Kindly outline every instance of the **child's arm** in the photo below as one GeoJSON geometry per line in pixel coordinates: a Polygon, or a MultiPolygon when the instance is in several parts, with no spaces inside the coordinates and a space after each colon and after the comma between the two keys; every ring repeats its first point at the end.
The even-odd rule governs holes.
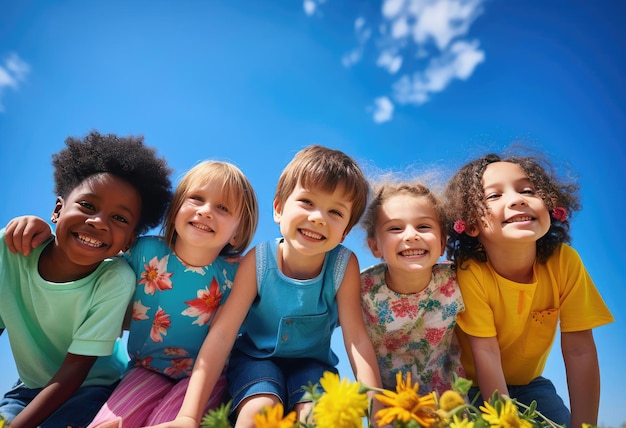
{"type": "MultiPolygon", "coordinates": [[[[360,277],[358,261],[353,253],[350,259],[341,285],[337,294],[337,299],[339,323],[342,329],[344,343],[355,378],[364,385],[376,388],[382,388],[382,382],[374,349],[366,329],[361,310],[360,291],[360,277]]],[[[373,416],[384,406],[374,399],[374,392],[368,392],[370,400],[373,399],[372,415],[372,422],[374,422],[373,416]]]]}
{"type": "Polygon", "coordinates": [[[561,345],[566,371],[571,411],[571,427],[581,427],[584,422],[593,425],[597,425],[600,391],[600,381],[599,368],[596,348],[592,330],[574,332],[566,332],[561,334],[561,345]]]}
{"type": "MultiPolygon", "coordinates": [[[[496,390],[503,395],[508,395],[508,390],[501,363],[501,358],[499,346],[496,337],[479,337],[467,335],[472,351],[478,384],[483,400],[487,401],[496,390]]],[[[468,398],[472,400],[473,396],[468,398]]]]}
{"type": "Polygon", "coordinates": [[[52,232],[50,226],[41,218],[34,216],[22,216],[11,219],[6,227],[5,235],[5,239],[8,249],[13,253],[20,253],[26,256],[30,254],[31,250],[47,240],[52,236],[52,232]]]}
{"type": "Polygon", "coordinates": [[[204,408],[212,392],[214,385],[222,372],[233,345],[251,304],[257,296],[255,250],[253,249],[246,254],[238,268],[230,295],[217,313],[197,357],[182,405],[174,421],[157,425],[155,428],[192,427],[197,428],[203,415],[204,408]]]}
{"type": "Polygon", "coordinates": [[[67,401],[80,386],[87,376],[88,373],[98,357],[92,356],[85,356],[68,353],[62,365],[46,387],[41,390],[37,395],[17,416],[11,423],[11,428],[30,427],[37,426],[67,401]]]}

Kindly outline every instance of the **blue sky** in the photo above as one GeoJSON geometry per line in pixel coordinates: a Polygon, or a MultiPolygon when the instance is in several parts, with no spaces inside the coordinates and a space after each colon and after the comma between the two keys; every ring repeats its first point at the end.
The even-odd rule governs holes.
{"type": "MultiPolygon", "coordinates": [[[[0,0],[0,179],[4,184],[0,216],[2,226],[15,215],[30,213],[49,218],[53,206],[51,154],[63,148],[66,136],[82,136],[93,129],[106,133],[143,135],[147,144],[155,146],[175,170],[174,180],[203,158],[235,162],[249,177],[256,189],[262,210],[256,242],[275,236],[279,232],[271,217],[273,191],[280,172],[299,148],[315,143],[343,150],[361,163],[368,174],[383,171],[436,171],[444,176],[468,160],[489,150],[499,151],[518,139],[546,153],[558,168],[569,166],[581,183],[583,210],[573,218],[573,241],[617,321],[594,331],[601,365],[602,391],[599,423],[619,427],[626,419],[623,397],[626,317],[622,308],[626,299],[624,280],[617,270],[626,265],[618,219],[626,210],[624,187],[626,183],[626,93],[622,86],[626,60],[625,4],[618,0],[585,1],[581,0],[419,0],[354,1],[322,0],[109,1],[105,2],[0,0]]],[[[0,337],[0,390],[5,391],[16,377],[5,334],[0,337]]],[[[564,370],[557,342],[545,372],[567,398],[564,370]]],[[[361,230],[356,229],[345,242],[357,253],[363,268],[376,262],[365,247],[361,230]]],[[[335,342],[344,375],[350,375],[339,340],[335,342]]]]}

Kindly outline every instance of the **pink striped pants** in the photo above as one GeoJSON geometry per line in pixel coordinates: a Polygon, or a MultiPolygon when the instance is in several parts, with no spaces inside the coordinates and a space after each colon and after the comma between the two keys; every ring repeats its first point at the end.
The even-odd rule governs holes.
{"type": "MultiPolygon", "coordinates": [[[[177,380],[171,379],[142,367],[135,367],[125,373],[120,383],[87,428],[138,428],[174,420],[182,404],[190,377],[177,380]]],[[[220,405],[223,401],[226,390],[226,381],[224,372],[217,381],[206,407],[205,412],[220,405]]]]}

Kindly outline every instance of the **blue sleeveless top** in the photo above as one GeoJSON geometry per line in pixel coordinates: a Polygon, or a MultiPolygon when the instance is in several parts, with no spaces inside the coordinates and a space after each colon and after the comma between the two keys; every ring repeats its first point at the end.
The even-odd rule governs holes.
{"type": "Polygon", "coordinates": [[[326,254],[320,275],[312,279],[300,280],[287,277],[278,268],[278,248],[281,238],[259,244],[256,248],[256,262],[258,295],[251,307],[242,327],[242,334],[235,343],[235,347],[248,355],[258,358],[276,357],[287,358],[313,358],[334,366],[338,363],[338,358],[331,349],[331,336],[338,323],[338,313],[336,299],[336,294],[342,282],[348,262],[352,252],[341,244],[326,254]]]}

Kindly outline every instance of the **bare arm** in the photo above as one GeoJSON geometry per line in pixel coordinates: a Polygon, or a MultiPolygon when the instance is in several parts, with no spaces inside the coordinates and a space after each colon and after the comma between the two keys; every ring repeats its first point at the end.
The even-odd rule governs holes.
{"type": "Polygon", "coordinates": [[[181,409],[174,421],[157,425],[158,428],[173,427],[198,427],[203,415],[204,408],[221,373],[229,355],[241,325],[245,318],[250,306],[257,295],[255,251],[251,250],[243,259],[237,271],[230,295],[217,313],[197,357],[181,409]]]}
{"type": "Polygon", "coordinates": [[[581,427],[584,422],[593,425],[597,425],[600,393],[600,379],[598,359],[594,338],[591,330],[561,333],[561,345],[566,371],[571,410],[571,427],[581,427]]]}
{"type": "Polygon", "coordinates": [[[10,220],[6,227],[5,235],[5,239],[8,249],[13,253],[20,253],[26,256],[30,254],[31,250],[47,240],[52,236],[52,232],[50,226],[41,218],[34,216],[21,216],[10,220]]]}
{"type": "Polygon", "coordinates": [[[88,373],[98,357],[77,355],[68,353],[61,367],[45,388],[42,389],[39,393],[17,416],[11,423],[11,427],[16,428],[37,426],[67,401],[80,386],[87,376],[88,373]]]}
{"type": "MultiPolygon", "coordinates": [[[[370,387],[383,388],[375,352],[365,326],[361,310],[359,266],[356,258],[353,254],[350,260],[342,283],[337,294],[337,299],[339,322],[342,329],[344,344],[355,378],[363,384],[370,387]]],[[[373,402],[372,415],[382,408],[382,404],[375,400],[373,402]]],[[[367,394],[373,399],[374,391],[367,394]]]]}
{"type": "Polygon", "coordinates": [[[479,337],[468,335],[468,337],[472,351],[478,384],[483,400],[487,401],[496,390],[503,395],[508,395],[508,390],[503,372],[499,346],[496,337],[479,337]]]}

